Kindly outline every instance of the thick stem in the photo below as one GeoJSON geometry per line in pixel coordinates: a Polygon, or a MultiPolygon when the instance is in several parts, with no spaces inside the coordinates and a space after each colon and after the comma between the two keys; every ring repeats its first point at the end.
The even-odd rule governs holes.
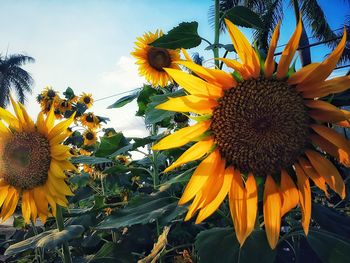
{"type": "Polygon", "coordinates": [[[219,57],[219,50],[217,44],[218,46],[219,40],[219,33],[220,35],[219,26],[220,17],[219,6],[219,0],[215,0],[215,25],[214,29],[215,31],[214,40],[214,44],[215,46],[213,50],[215,62],[216,67],[218,68],[219,66],[219,61],[215,59],[219,57]]]}
{"type": "MultiPolygon", "coordinates": [[[[62,214],[62,207],[58,205],[57,204],[56,221],[57,227],[59,231],[65,230],[64,229],[64,222],[62,214]]],[[[63,255],[63,262],[66,263],[72,263],[72,261],[68,244],[68,242],[66,242],[62,245],[63,255]]]]}

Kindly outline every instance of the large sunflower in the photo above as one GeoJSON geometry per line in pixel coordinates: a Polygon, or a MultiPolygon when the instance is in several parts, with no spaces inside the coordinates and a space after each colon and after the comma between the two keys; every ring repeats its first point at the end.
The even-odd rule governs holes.
{"type": "Polygon", "coordinates": [[[45,120],[42,111],[39,115],[36,124],[32,120],[27,113],[23,105],[15,102],[11,97],[12,103],[16,116],[4,109],[0,107],[0,136],[1,144],[0,149],[1,153],[0,158],[0,205],[1,209],[0,218],[3,222],[13,214],[20,199],[21,199],[22,214],[27,224],[31,218],[34,222],[39,215],[42,222],[45,222],[49,214],[56,215],[56,204],[63,206],[67,206],[67,201],[66,196],[73,195],[70,189],[65,182],[66,176],[63,170],[75,170],[75,168],[67,159],[71,156],[69,147],[60,144],[70,133],[67,129],[74,119],[74,116],[54,126],[55,117],[53,106],[45,120]],[[51,212],[49,209],[50,204],[51,212]]]}
{"type": "Polygon", "coordinates": [[[178,204],[184,204],[194,199],[184,220],[188,220],[199,210],[196,223],[200,223],[214,212],[228,195],[231,213],[238,241],[242,245],[254,228],[257,215],[258,194],[256,181],[257,177],[265,178],[263,208],[265,229],[270,246],[275,249],[279,238],[281,217],[290,210],[299,204],[302,212],[302,226],[307,235],[311,213],[311,195],[309,178],[328,195],[327,185],[344,199],[345,187],[341,176],[333,164],[324,156],[325,152],[338,159],[341,164],[349,166],[350,143],[341,135],[323,123],[334,123],[341,126],[349,117],[349,113],[342,110],[319,98],[343,91],[350,86],[350,76],[326,80],[337,63],[346,43],[346,31],[337,47],[325,61],[309,65],[290,75],[289,67],[297,48],[303,27],[300,21],[282,54],[275,73],[274,53],[279,35],[279,25],[275,28],[266,60],[261,62],[256,52],[241,32],[230,21],[226,21],[228,31],[241,62],[228,59],[221,59],[236,72],[232,75],[220,70],[204,68],[189,61],[176,62],[188,68],[198,76],[194,76],[174,69],[164,69],[189,95],[170,99],[156,108],[178,112],[192,112],[198,114],[196,124],[179,130],[163,139],[154,146],[153,150],[162,150],[181,146],[193,141],[196,142],[165,171],[169,171],[185,163],[203,158],[186,187],[178,204]]]}
{"type": "Polygon", "coordinates": [[[143,76],[154,86],[158,85],[162,87],[166,86],[171,79],[163,68],[172,68],[179,69],[178,65],[173,62],[180,59],[180,55],[179,54],[179,50],[173,50],[162,48],[153,47],[148,45],[163,35],[163,32],[158,30],[154,33],[145,33],[141,39],[141,37],[137,38],[136,46],[134,52],[130,53],[137,59],[138,59],[136,63],[139,65],[139,74],[143,76]]]}

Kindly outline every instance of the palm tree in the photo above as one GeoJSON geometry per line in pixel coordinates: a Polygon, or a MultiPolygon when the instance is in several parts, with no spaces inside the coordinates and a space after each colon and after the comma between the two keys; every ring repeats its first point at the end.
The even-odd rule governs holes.
{"type": "MultiPolygon", "coordinates": [[[[263,30],[256,30],[254,36],[260,49],[267,51],[268,50],[269,40],[277,23],[283,18],[283,4],[289,3],[294,8],[296,21],[299,21],[299,11],[301,11],[304,21],[306,21],[310,28],[312,34],[317,40],[326,42],[325,44],[333,50],[338,43],[342,32],[338,34],[331,30],[323,11],[316,0],[246,0],[219,0],[220,14],[222,15],[233,7],[238,5],[242,5],[247,7],[261,15],[264,26],[263,30]]],[[[307,47],[298,51],[303,65],[304,66],[311,63],[310,50],[308,38],[305,28],[303,28],[302,36],[298,47],[307,47]]],[[[350,48],[345,46],[340,62],[350,61],[350,48]]],[[[213,8],[212,6],[209,12],[209,22],[212,23],[214,15],[213,8]]],[[[225,25],[222,23],[219,28],[223,31],[225,30],[225,25]]]]}
{"type": "Polygon", "coordinates": [[[2,57],[0,54],[0,107],[6,107],[8,103],[11,89],[14,89],[19,100],[22,104],[26,99],[26,93],[31,93],[34,81],[30,74],[20,67],[27,63],[31,63],[35,62],[34,58],[25,55],[19,54],[13,54],[8,56],[2,57]]]}

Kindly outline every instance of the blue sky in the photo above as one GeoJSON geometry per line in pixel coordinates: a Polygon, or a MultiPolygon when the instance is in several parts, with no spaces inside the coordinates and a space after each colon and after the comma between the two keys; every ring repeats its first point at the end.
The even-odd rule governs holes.
{"type": "MultiPolygon", "coordinates": [[[[68,85],[78,93],[84,92],[91,92],[96,99],[139,87],[144,80],[138,76],[134,60],[129,54],[133,50],[136,37],[140,36],[146,31],[154,31],[159,28],[165,32],[183,21],[199,21],[199,34],[208,39],[213,40],[213,34],[208,23],[208,9],[213,2],[209,0],[179,0],[175,1],[147,0],[99,0],[76,0],[72,1],[64,0],[37,1],[31,0],[10,1],[0,0],[1,17],[0,53],[19,53],[23,52],[35,58],[37,63],[25,67],[33,76],[35,80],[33,95],[26,104],[33,117],[40,111],[34,98],[45,86],[50,85],[62,93],[68,85]]],[[[129,135],[136,136],[145,135],[145,131],[141,129],[143,125],[142,119],[132,116],[136,110],[134,103],[122,109],[105,110],[107,106],[113,103],[117,98],[113,98],[96,102],[93,110],[104,116],[108,116],[113,120],[109,126],[113,126],[118,130],[126,130],[129,135]]],[[[332,28],[339,28],[344,21],[346,14],[350,13],[349,4],[344,1],[331,1],[323,0],[318,1],[325,11],[328,20],[332,28]]],[[[282,26],[280,44],[286,43],[294,30],[295,24],[292,8],[287,6],[282,26]]],[[[330,51],[324,47],[312,48],[313,60],[320,60],[330,51]]],[[[207,58],[211,57],[211,52],[203,52],[205,44],[188,52],[198,51],[207,58]]],[[[222,43],[230,43],[228,36],[222,36],[222,43]]],[[[252,34],[250,30],[244,30],[248,37],[252,34]]]]}

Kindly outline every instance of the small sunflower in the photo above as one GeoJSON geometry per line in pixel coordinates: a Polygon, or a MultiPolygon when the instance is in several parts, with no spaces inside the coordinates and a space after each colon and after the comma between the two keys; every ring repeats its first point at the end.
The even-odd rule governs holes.
{"type": "Polygon", "coordinates": [[[67,111],[72,110],[72,104],[70,100],[64,99],[60,99],[58,102],[58,108],[60,112],[65,113],[67,111]]]}
{"type": "Polygon", "coordinates": [[[158,85],[162,87],[166,86],[171,79],[167,73],[163,68],[170,68],[179,69],[178,65],[173,62],[180,59],[179,50],[174,50],[162,48],[154,47],[148,45],[163,35],[162,31],[157,30],[155,33],[146,33],[141,37],[137,38],[136,46],[134,52],[130,53],[137,59],[136,65],[137,63],[139,66],[139,74],[143,76],[154,86],[158,85]]]}
{"type": "Polygon", "coordinates": [[[92,106],[94,99],[93,101],[92,94],[85,93],[83,92],[78,101],[79,102],[82,104],[84,104],[88,109],[92,106]]]}
{"type": "Polygon", "coordinates": [[[73,122],[73,117],[62,122],[54,127],[54,111],[52,108],[45,120],[43,113],[39,114],[36,125],[32,120],[27,113],[23,105],[15,102],[11,97],[11,100],[16,116],[4,109],[0,107],[0,138],[1,142],[0,169],[0,204],[1,210],[0,217],[3,222],[13,214],[20,199],[22,200],[21,204],[23,217],[26,223],[29,223],[31,218],[35,222],[38,216],[44,223],[49,215],[56,216],[56,204],[66,207],[68,203],[66,196],[74,195],[65,182],[66,176],[63,170],[77,170],[67,159],[71,156],[69,147],[64,145],[60,144],[69,134],[66,129],[73,122]],[[3,123],[8,123],[8,127],[3,123]],[[50,213],[49,206],[52,208],[50,213]]]}
{"type": "Polygon", "coordinates": [[[169,171],[186,163],[203,158],[187,185],[179,202],[180,206],[194,199],[184,220],[188,220],[199,210],[196,224],[201,222],[216,211],[227,195],[238,241],[242,245],[253,230],[257,219],[258,193],[255,177],[265,178],[263,205],[264,222],[268,241],[272,248],[276,247],[279,237],[282,216],[299,204],[302,212],[302,225],[305,233],[308,233],[311,210],[311,200],[310,179],[328,196],[327,185],[344,199],[345,187],[342,178],[335,166],[323,154],[329,153],[345,166],[350,166],[350,142],[334,130],[323,124],[330,123],[341,125],[350,117],[348,113],[319,98],[346,90],[350,85],[350,75],[326,80],[338,62],[346,42],[346,31],[337,47],[324,62],[309,65],[290,75],[289,66],[297,49],[302,31],[302,25],[300,20],[294,33],[283,51],[275,73],[274,53],[279,35],[279,23],[274,32],[266,60],[261,62],[256,52],[235,25],[226,19],[228,31],[241,62],[228,59],[221,59],[241,77],[237,78],[221,70],[204,68],[189,61],[179,61],[178,63],[190,69],[196,76],[174,69],[164,69],[172,78],[190,94],[182,97],[172,98],[156,108],[178,112],[192,112],[199,115],[196,124],[179,130],[163,139],[154,146],[153,150],[162,150],[182,146],[192,141],[197,141],[165,171],[169,171]]]}
{"type": "Polygon", "coordinates": [[[100,121],[101,122],[99,118],[92,113],[84,113],[80,118],[81,124],[91,129],[96,129],[101,127],[100,121]]]}
{"type": "Polygon", "coordinates": [[[83,134],[84,141],[84,145],[85,145],[89,146],[95,144],[97,140],[97,136],[96,132],[90,129],[86,130],[83,134]]]}
{"type": "Polygon", "coordinates": [[[41,93],[41,95],[40,93],[42,99],[45,100],[53,100],[51,101],[58,99],[59,97],[58,92],[54,90],[50,87],[46,87],[41,93]]]}
{"type": "Polygon", "coordinates": [[[129,156],[121,155],[117,155],[115,158],[115,160],[126,166],[130,164],[131,162],[131,158],[129,156]]]}

